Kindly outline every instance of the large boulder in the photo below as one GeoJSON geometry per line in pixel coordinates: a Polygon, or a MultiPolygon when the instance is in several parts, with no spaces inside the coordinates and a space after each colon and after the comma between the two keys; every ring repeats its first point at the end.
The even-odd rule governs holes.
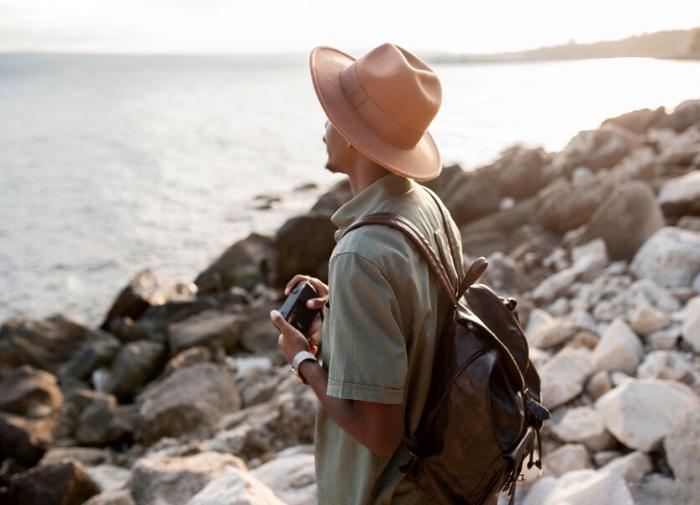
{"type": "Polygon", "coordinates": [[[688,386],[670,380],[648,379],[636,379],[630,378],[598,399],[594,405],[602,416],[607,429],[618,440],[630,448],[648,452],[657,448],[662,439],[677,427],[685,417],[700,407],[700,399],[688,386]]]}
{"type": "Polygon", "coordinates": [[[246,466],[241,459],[229,454],[202,452],[202,453],[181,457],[152,456],[139,459],[133,466],[130,487],[136,505],[184,505],[211,481],[222,474],[229,467],[245,470],[246,466]]]}
{"type": "Polygon", "coordinates": [[[105,392],[124,398],[129,398],[138,392],[141,387],[156,376],[161,369],[165,359],[164,354],[165,347],[162,343],[145,340],[140,340],[126,344],[120,349],[112,365],[109,377],[104,387],[105,392]]]}
{"type": "Polygon", "coordinates": [[[455,222],[460,226],[497,211],[502,197],[494,171],[481,169],[465,173],[459,178],[458,182],[448,193],[441,197],[455,222]]]}
{"type": "Polygon", "coordinates": [[[675,107],[674,109],[662,123],[663,127],[671,128],[677,132],[682,132],[691,126],[700,122],[700,100],[686,100],[675,107]]]}
{"type": "Polygon", "coordinates": [[[61,365],[70,360],[77,351],[86,341],[90,341],[95,332],[84,326],[60,314],[43,319],[21,319],[11,318],[5,321],[0,328],[0,377],[11,375],[16,367],[26,364],[48,371],[55,375],[59,373],[61,365]]]}
{"type": "Polygon", "coordinates": [[[678,217],[686,215],[700,215],[700,171],[694,171],[680,177],[669,180],[663,185],[659,194],[658,200],[665,215],[669,216],[678,217]]]}
{"type": "Polygon", "coordinates": [[[126,317],[136,321],[149,307],[163,304],[170,300],[189,298],[197,292],[197,288],[194,284],[168,280],[162,280],[155,277],[150,270],[146,269],[137,273],[122,290],[118,295],[108,311],[100,328],[104,330],[108,330],[113,319],[126,317]]]}
{"type": "Polygon", "coordinates": [[[35,420],[28,419],[18,416],[0,413],[0,454],[4,457],[11,457],[23,465],[29,467],[33,465],[40,460],[47,449],[53,441],[53,431],[56,423],[51,417],[35,420]]]}
{"type": "Polygon", "coordinates": [[[14,374],[4,381],[0,381],[0,411],[8,412],[32,418],[38,418],[43,417],[57,410],[63,404],[63,396],[54,375],[44,371],[35,369],[30,366],[24,366],[17,369],[14,374]]]}
{"type": "Polygon", "coordinates": [[[72,460],[68,460],[60,462],[38,466],[26,472],[13,477],[8,490],[9,502],[24,505],[80,505],[93,496],[99,493],[100,489],[88,474],[80,463],[72,460]]]}
{"type": "Polygon", "coordinates": [[[174,355],[185,349],[195,346],[201,346],[208,347],[212,352],[220,348],[228,353],[232,351],[238,342],[242,328],[247,318],[237,314],[226,313],[213,309],[204,311],[169,325],[168,329],[170,353],[174,355]]]}
{"type": "Polygon", "coordinates": [[[137,437],[148,444],[165,436],[178,436],[194,430],[208,431],[216,425],[222,415],[239,409],[241,400],[234,378],[226,368],[210,363],[202,363],[178,370],[161,382],[147,389],[140,398],[140,407],[139,412],[141,421],[137,427],[137,437]]]}
{"type": "Polygon", "coordinates": [[[286,505],[271,490],[247,471],[229,466],[221,474],[210,481],[204,488],[188,501],[186,505],[286,505]]]}
{"type": "Polygon", "coordinates": [[[700,233],[673,227],[663,227],[647,240],[637,252],[630,266],[631,271],[639,278],[646,278],[651,279],[657,284],[668,288],[685,287],[690,287],[696,275],[700,274],[700,233]]]}
{"type": "Polygon", "coordinates": [[[251,289],[259,282],[264,282],[267,276],[265,261],[269,253],[273,238],[255,233],[252,233],[247,237],[235,243],[226,249],[216,260],[197,276],[194,282],[197,286],[200,293],[211,293],[223,291],[233,286],[240,286],[246,289],[251,289]]]}
{"type": "Polygon", "coordinates": [[[665,107],[661,106],[654,110],[647,108],[633,111],[611,118],[605,120],[600,126],[611,125],[615,125],[623,128],[637,134],[644,134],[651,128],[658,125],[665,119],[666,115],[665,107]]]}
{"type": "Polygon", "coordinates": [[[517,199],[527,198],[537,193],[546,183],[542,167],[549,161],[549,155],[541,148],[526,148],[517,144],[505,150],[495,164],[495,168],[502,194],[517,199]]]}
{"type": "Polygon", "coordinates": [[[599,237],[605,241],[609,257],[614,260],[621,259],[630,260],[637,250],[651,235],[664,226],[664,219],[654,194],[646,183],[639,181],[632,181],[623,184],[617,188],[602,201],[586,225],[585,230],[581,237],[579,242],[584,243],[599,237]]]}

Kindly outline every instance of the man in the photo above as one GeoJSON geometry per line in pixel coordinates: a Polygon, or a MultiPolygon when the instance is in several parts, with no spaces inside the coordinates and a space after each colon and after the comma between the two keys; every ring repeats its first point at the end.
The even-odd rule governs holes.
{"type": "MultiPolygon", "coordinates": [[[[319,505],[414,504],[436,503],[432,498],[405,478],[398,468],[410,458],[401,439],[411,436],[419,423],[429,388],[436,342],[450,303],[418,251],[401,232],[386,226],[368,225],[356,229],[339,239],[346,228],[360,216],[376,212],[394,212],[412,221],[444,260],[453,282],[457,278],[438,205],[418,182],[437,178],[442,167],[439,153],[427,129],[441,105],[441,88],[438,78],[427,65],[406,50],[392,44],[383,44],[356,60],[337,50],[322,46],[313,50],[310,59],[312,78],[318,97],[329,119],[324,137],[328,154],[327,170],[348,174],[354,197],[333,213],[332,222],[339,228],[335,236],[337,243],[329,261],[329,285],[304,275],[296,275],[287,285],[285,294],[301,279],[307,279],[322,295],[307,306],[325,309],[321,328],[305,337],[284,320],[277,310],[270,313],[272,321],[281,332],[278,343],[283,354],[318,397],[320,404],[316,414],[315,449],[319,505]]],[[[460,233],[452,219],[448,220],[457,237],[460,233]]]]}

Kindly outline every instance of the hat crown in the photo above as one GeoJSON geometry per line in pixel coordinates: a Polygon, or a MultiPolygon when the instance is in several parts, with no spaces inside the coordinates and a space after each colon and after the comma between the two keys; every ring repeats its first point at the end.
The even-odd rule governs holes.
{"type": "Polygon", "coordinates": [[[404,49],[391,43],[384,43],[356,60],[357,75],[370,100],[379,108],[401,125],[421,133],[425,132],[437,113],[441,104],[442,96],[441,84],[437,76],[423,61],[404,49]]]}

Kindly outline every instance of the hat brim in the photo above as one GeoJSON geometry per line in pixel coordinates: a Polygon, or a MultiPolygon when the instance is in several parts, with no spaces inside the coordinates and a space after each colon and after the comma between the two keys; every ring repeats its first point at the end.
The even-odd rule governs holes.
{"type": "Polygon", "coordinates": [[[394,145],[384,140],[368,127],[347,100],[342,90],[340,76],[342,70],[356,60],[352,57],[336,49],[325,46],[318,46],[311,52],[310,63],[312,79],[316,94],[329,120],[343,137],[347,139],[359,152],[374,162],[399,175],[424,182],[436,178],[442,170],[441,156],[433,139],[429,132],[425,132],[414,148],[406,149],[394,145]]]}

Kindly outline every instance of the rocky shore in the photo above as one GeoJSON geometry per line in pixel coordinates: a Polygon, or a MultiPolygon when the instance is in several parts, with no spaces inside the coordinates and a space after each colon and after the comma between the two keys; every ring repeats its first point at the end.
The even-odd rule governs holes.
{"type": "MultiPolygon", "coordinates": [[[[604,121],[598,129],[578,133],[560,153],[513,145],[491,164],[468,172],[457,166],[445,167],[442,176],[431,183],[460,225],[466,261],[484,254],[491,262],[484,281],[502,293],[516,297],[534,361],[542,375],[544,400],[553,417],[544,427],[544,474],[528,470],[516,498],[522,505],[587,504],[643,505],[690,504],[700,494],[700,100],[683,102],[672,111],[642,109],[604,121]]],[[[141,271],[118,293],[100,328],[85,327],[60,314],[44,319],[8,319],[0,328],[0,504],[181,505],[316,504],[312,439],[316,396],[292,376],[276,348],[276,333],[267,315],[283,301],[282,285],[296,272],[327,278],[327,260],[335,244],[330,215],[352,195],[346,181],[321,196],[308,213],[290,218],[273,236],[254,234],[232,245],[191,283],[171,282],[141,271]]]]}

